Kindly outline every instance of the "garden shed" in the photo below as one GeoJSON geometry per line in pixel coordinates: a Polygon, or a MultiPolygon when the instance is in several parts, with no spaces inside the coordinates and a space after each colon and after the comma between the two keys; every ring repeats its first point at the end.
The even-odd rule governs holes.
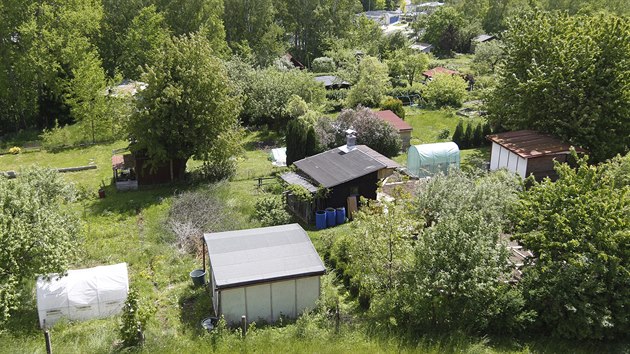
{"type": "MultiPolygon", "coordinates": [[[[548,177],[554,180],[558,177],[554,169],[554,160],[560,162],[568,162],[571,145],[553,136],[530,130],[520,130],[490,135],[486,137],[492,144],[490,170],[496,170],[501,168],[505,168],[510,171],[517,174],[523,178],[533,175],[536,180],[540,180],[546,177],[548,177]]],[[[586,151],[579,147],[575,147],[577,153],[585,153],[586,151]]]]}
{"type": "Polygon", "coordinates": [[[306,232],[299,224],[284,225],[243,230],[203,234],[208,253],[210,280],[214,311],[217,316],[223,315],[229,324],[236,324],[240,321],[244,314],[249,322],[262,320],[269,323],[275,322],[282,317],[295,318],[307,308],[314,308],[320,294],[320,278],[325,272],[325,267],[306,232]]]}
{"type": "Polygon", "coordinates": [[[457,144],[453,142],[443,142],[439,143],[418,145],[411,146],[408,151],[407,164],[408,172],[412,175],[421,178],[430,177],[438,173],[448,174],[451,169],[459,169],[460,165],[460,152],[457,144]]]}
{"type": "Polygon", "coordinates": [[[402,141],[402,150],[404,151],[408,149],[410,145],[411,135],[412,135],[413,127],[406,122],[397,115],[391,110],[376,111],[375,113],[380,119],[389,123],[395,128],[402,141]]]}
{"type": "Polygon", "coordinates": [[[46,277],[39,277],[36,284],[37,304],[40,325],[42,328],[49,327],[62,318],[66,318],[70,320],[86,320],[111,316],[120,313],[126,300],[129,288],[127,266],[126,262],[118,264],[77,270],[69,270],[66,276],[60,276],[56,274],[51,274],[46,277]]]}

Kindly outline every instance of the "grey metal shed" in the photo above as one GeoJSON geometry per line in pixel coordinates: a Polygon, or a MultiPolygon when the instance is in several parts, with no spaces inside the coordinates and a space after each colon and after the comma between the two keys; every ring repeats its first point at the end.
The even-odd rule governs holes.
{"type": "Polygon", "coordinates": [[[204,239],[208,250],[214,311],[218,316],[223,315],[228,323],[233,324],[238,323],[242,315],[246,315],[249,322],[263,320],[271,323],[277,321],[282,316],[294,319],[307,308],[313,308],[320,294],[320,276],[325,273],[325,267],[304,229],[298,224],[285,225],[244,230],[204,234],[204,239]]]}

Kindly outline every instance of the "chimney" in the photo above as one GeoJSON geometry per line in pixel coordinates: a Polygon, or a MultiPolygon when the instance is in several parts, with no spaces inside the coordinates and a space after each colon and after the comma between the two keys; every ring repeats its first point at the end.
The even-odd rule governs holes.
{"type": "Polygon", "coordinates": [[[348,151],[350,151],[354,149],[356,145],[356,131],[351,128],[350,128],[345,131],[346,133],[347,142],[346,146],[348,151]]]}

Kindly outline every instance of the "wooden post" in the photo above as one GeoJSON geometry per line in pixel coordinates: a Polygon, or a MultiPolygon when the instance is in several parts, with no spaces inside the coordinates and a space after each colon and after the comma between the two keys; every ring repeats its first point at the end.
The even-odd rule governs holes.
{"type": "Polygon", "coordinates": [[[46,344],[46,350],[47,354],[52,354],[52,350],[51,339],[49,331],[47,329],[44,331],[44,335],[46,344]]]}
{"type": "Polygon", "coordinates": [[[247,323],[246,316],[244,315],[242,315],[241,319],[241,323],[242,337],[245,338],[247,333],[247,323]]]}

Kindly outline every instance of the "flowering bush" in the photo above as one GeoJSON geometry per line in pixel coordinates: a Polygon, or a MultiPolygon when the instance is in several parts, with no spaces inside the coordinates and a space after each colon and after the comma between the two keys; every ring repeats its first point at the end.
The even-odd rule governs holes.
{"type": "Polygon", "coordinates": [[[15,155],[20,153],[21,152],[21,148],[16,146],[15,146],[11,148],[10,147],[9,152],[10,154],[14,154],[15,155]]]}

